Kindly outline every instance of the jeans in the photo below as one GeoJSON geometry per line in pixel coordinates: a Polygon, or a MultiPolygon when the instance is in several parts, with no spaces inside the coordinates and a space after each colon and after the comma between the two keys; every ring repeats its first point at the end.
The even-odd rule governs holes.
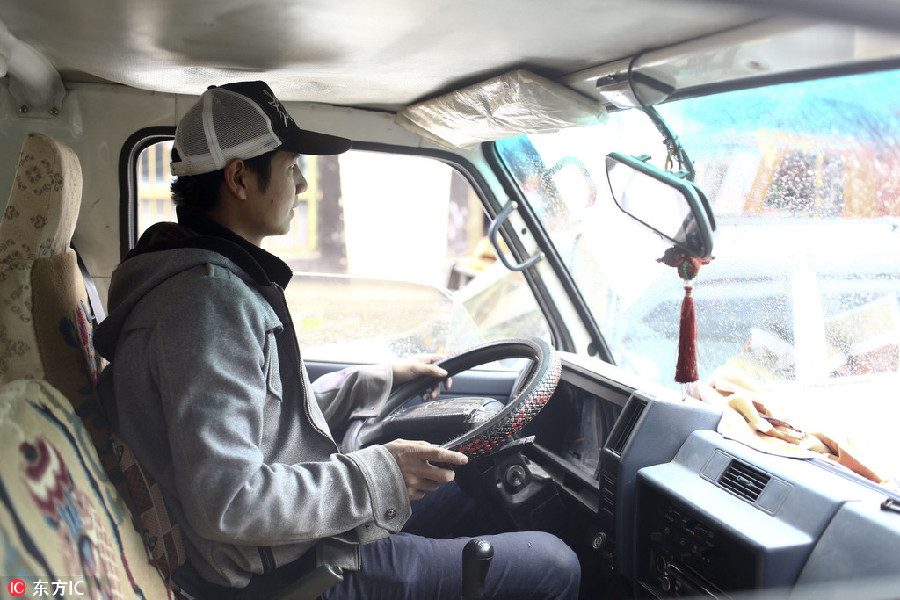
{"type": "Polygon", "coordinates": [[[490,524],[472,500],[452,482],[412,503],[413,513],[402,532],[360,547],[362,568],[359,572],[344,572],[345,580],[324,594],[324,600],[372,599],[397,600],[407,599],[414,600],[460,599],[462,591],[462,549],[472,536],[490,541],[494,549],[494,556],[485,582],[484,597],[495,599],[574,599],[578,597],[580,577],[580,565],[575,553],[558,538],[545,532],[517,532],[478,534],[491,531],[490,524]]]}

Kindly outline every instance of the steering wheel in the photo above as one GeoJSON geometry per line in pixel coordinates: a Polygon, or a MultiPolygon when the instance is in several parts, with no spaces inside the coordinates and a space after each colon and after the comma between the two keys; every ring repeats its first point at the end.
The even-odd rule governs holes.
{"type": "MultiPolygon", "coordinates": [[[[516,434],[543,408],[555,389],[561,374],[561,364],[559,356],[549,344],[538,338],[504,340],[478,345],[437,363],[451,376],[483,364],[506,358],[530,358],[531,364],[523,372],[514,389],[510,401],[501,407],[470,421],[473,427],[438,445],[459,452],[472,458],[490,455],[516,434]]],[[[380,440],[386,441],[386,425],[402,418],[411,435],[428,429],[430,420],[446,409],[471,413],[473,403],[481,407],[487,405],[484,398],[454,398],[442,405],[440,401],[420,401],[424,392],[438,383],[433,377],[422,376],[398,386],[393,390],[375,416],[354,420],[347,429],[342,444],[345,451],[357,450],[380,440]]]]}

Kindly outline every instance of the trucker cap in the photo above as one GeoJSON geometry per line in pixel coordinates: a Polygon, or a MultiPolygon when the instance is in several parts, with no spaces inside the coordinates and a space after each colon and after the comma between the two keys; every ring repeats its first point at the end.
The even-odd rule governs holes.
{"type": "Polygon", "coordinates": [[[312,155],[327,155],[343,153],[351,147],[351,140],[300,129],[266,83],[258,81],[212,86],[203,93],[197,103],[189,109],[177,126],[172,154],[171,171],[174,176],[190,176],[220,170],[233,158],[249,159],[276,149],[294,153],[312,155]]]}

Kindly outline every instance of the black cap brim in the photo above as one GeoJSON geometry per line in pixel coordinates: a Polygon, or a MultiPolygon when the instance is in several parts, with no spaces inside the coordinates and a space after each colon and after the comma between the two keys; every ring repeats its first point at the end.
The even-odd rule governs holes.
{"type": "Polygon", "coordinates": [[[352,147],[352,141],[341,137],[304,130],[295,126],[292,131],[282,131],[278,134],[283,143],[278,149],[288,152],[309,155],[334,155],[344,153],[352,147]]]}

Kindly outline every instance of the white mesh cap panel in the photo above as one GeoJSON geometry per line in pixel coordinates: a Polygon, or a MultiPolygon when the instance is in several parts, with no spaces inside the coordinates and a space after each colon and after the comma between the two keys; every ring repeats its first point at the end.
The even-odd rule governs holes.
{"type": "Polygon", "coordinates": [[[260,107],[242,95],[223,88],[213,88],[205,92],[198,103],[188,111],[179,125],[175,140],[175,147],[181,160],[172,164],[172,172],[174,176],[194,175],[222,169],[233,158],[252,158],[279,147],[281,142],[272,129],[270,121],[260,107]]]}

